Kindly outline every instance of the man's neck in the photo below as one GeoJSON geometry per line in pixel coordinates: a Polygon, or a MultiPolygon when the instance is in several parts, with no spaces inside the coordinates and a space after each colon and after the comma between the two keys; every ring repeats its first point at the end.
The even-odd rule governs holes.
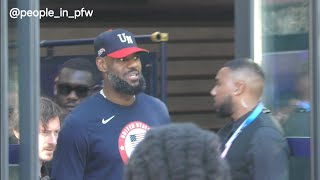
{"type": "Polygon", "coordinates": [[[129,95],[121,94],[115,91],[108,88],[104,88],[103,91],[104,97],[110,101],[116,104],[118,104],[124,106],[128,106],[132,105],[135,101],[135,95],[129,95]]]}
{"type": "Polygon", "coordinates": [[[245,105],[242,103],[238,104],[237,108],[236,106],[234,112],[231,117],[234,120],[232,121],[236,121],[238,120],[243,116],[254,109],[258,104],[259,102],[255,101],[257,102],[246,103],[245,105]]]}

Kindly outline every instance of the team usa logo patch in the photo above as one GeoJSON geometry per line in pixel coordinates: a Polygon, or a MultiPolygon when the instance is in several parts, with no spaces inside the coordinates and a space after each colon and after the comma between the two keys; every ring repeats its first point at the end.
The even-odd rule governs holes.
{"type": "Polygon", "coordinates": [[[101,48],[98,52],[98,56],[101,56],[106,50],[103,48],[101,48]]]}
{"type": "Polygon", "coordinates": [[[142,122],[138,121],[134,121],[126,125],[122,130],[119,137],[118,142],[118,146],[121,157],[125,165],[126,165],[131,154],[135,148],[138,144],[140,142],[144,139],[146,133],[150,128],[148,125],[142,122]]]}

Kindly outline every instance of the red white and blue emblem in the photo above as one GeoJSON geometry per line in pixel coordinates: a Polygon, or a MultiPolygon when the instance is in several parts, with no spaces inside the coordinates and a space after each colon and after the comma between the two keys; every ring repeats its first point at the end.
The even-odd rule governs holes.
{"type": "Polygon", "coordinates": [[[106,50],[103,48],[102,48],[98,50],[98,56],[101,56],[106,50]]]}
{"type": "Polygon", "coordinates": [[[127,164],[129,158],[135,148],[138,144],[140,142],[144,139],[146,133],[150,128],[148,125],[142,122],[138,121],[134,121],[126,125],[122,130],[119,137],[118,142],[119,151],[124,164],[127,164]]]}

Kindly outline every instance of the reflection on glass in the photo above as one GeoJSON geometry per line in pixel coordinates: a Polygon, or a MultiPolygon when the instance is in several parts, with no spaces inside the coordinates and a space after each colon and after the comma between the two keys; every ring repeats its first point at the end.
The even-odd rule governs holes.
{"type": "Polygon", "coordinates": [[[267,85],[265,89],[265,96],[264,101],[268,106],[275,113],[286,107],[293,105],[306,106],[303,101],[310,101],[308,77],[309,70],[308,67],[308,51],[289,51],[287,52],[267,53],[263,56],[263,60],[262,67],[266,75],[267,85]]]}
{"type": "MultiPolygon", "coordinates": [[[[310,88],[308,56],[308,51],[290,51],[292,52],[270,53],[264,55],[263,68],[266,74],[267,85],[265,91],[264,102],[272,109],[274,117],[277,120],[281,123],[286,136],[305,137],[310,137],[310,88]]],[[[309,159],[305,157],[290,157],[290,180],[310,179],[310,175],[309,170],[310,170],[309,159]]],[[[308,150],[308,147],[304,148],[308,150]]]]}
{"type": "MultiPolygon", "coordinates": [[[[308,1],[304,0],[287,0],[281,1],[265,0],[261,0],[262,13],[262,49],[263,53],[262,60],[262,67],[266,75],[266,84],[263,101],[272,112],[274,117],[282,126],[286,136],[310,137],[310,90],[308,44],[309,19],[308,14],[308,1]]],[[[309,163],[310,159],[306,157],[291,156],[289,166],[290,176],[290,180],[295,180],[310,179],[310,167],[309,163]]],[[[305,150],[309,150],[311,147],[304,147],[305,150]]]]}

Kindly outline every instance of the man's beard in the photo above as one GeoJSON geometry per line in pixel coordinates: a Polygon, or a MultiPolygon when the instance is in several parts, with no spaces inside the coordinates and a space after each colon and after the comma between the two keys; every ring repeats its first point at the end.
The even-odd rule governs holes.
{"type": "Polygon", "coordinates": [[[229,117],[231,116],[233,111],[232,102],[232,97],[230,96],[225,96],[224,100],[220,107],[217,107],[216,110],[219,116],[224,118],[225,117],[229,117]]]}
{"type": "Polygon", "coordinates": [[[131,85],[127,82],[123,80],[118,76],[110,72],[108,74],[108,78],[113,88],[118,92],[122,94],[133,95],[135,95],[145,90],[146,86],[146,83],[144,77],[141,75],[139,75],[138,85],[134,86],[131,85]]]}

